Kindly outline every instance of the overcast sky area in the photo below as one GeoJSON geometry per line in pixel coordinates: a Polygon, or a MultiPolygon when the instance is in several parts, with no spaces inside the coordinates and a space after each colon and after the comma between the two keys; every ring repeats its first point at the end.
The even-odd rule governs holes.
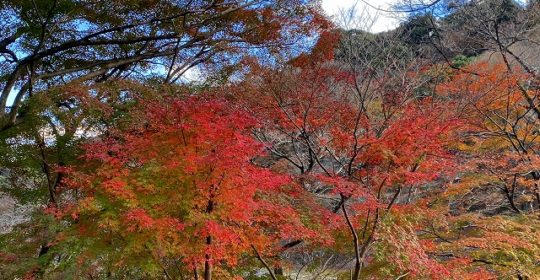
{"type": "Polygon", "coordinates": [[[371,27],[371,30],[366,30],[376,33],[394,29],[399,25],[399,19],[397,19],[395,13],[389,13],[378,10],[368,6],[364,3],[366,2],[373,6],[382,9],[391,9],[391,5],[397,2],[396,0],[366,0],[362,1],[352,0],[322,0],[322,6],[326,13],[335,19],[339,25],[339,16],[340,10],[347,9],[356,4],[356,8],[357,16],[361,16],[376,19],[371,27]]]}

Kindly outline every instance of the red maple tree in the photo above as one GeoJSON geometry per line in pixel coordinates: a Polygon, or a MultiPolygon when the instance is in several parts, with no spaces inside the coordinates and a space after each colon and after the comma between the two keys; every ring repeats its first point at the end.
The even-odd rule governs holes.
{"type": "Polygon", "coordinates": [[[120,255],[109,252],[114,265],[121,267],[132,262],[142,262],[136,256],[147,255],[145,261],[166,273],[171,261],[179,260],[183,265],[178,273],[189,271],[196,279],[202,270],[205,279],[211,279],[214,272],[218,278],[233,277],[230,270],[238,264],[240,256],[253,253],[273,273],[263,256],[279,254],[281,240],[311,240],[325,241],[314,215],[308,216],[297,209],[307,198],[289,176],[260,167],[252,162],[255,157],[262,155],[262,145],[250,136],[250,131],[256,124],[254,119],[246,113],[235,109],[223,100],[206,100],[202,98],[193,97],[184,99],[170,99],[145,103],[143,111],[133,115],[133,123],[139,124],[104,139],[98,139],[87,145],[84,157],[86,166],[71,171],[64,185],[77,191],[80,200],[61,214],[68,214],[74,227],[78,229],[77,237],[92,243],[81,251],[80,261],[95,260],[96,254],[104,258],[106,245],[116,241],[123,251],[120,255]]]}

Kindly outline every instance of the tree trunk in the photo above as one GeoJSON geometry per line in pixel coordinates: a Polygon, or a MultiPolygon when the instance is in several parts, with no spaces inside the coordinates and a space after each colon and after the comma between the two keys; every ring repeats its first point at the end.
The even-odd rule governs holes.
{"type": "MultiPolygon", "coordinates": [[[[204,278],[204,280],[211,280],[212,278],[212,264],[211,255],[207,253],[205,256],[204,278]]],[[[212,200],[213,194],[211,194],[211,198],[208,202],[207,208],[205,212],[210,213],[213,211],[214,207],[214,201],[212,200]]],[[[212,238],[209,234],[206,239],[206,245],[209,246],[212,244],[212,238]]]]}
{"type": "Polygon", "coordinates": [[[199,275],[197,269],[197,267],[194,267],[193,272],[194,276],[194,280],[199,280],[199,275]]]}
{"type": "Polygon", "coordinates": [[[269,273],[271,278],[274,280],[277,280],[276,274],[269,265],[263,258],[261,254],[259,252],[254,245],[251,245],[251,246],[256,254],[257,257],[260,262],[262,263],[269,273]]]}
{"type": "MultiPolygon", "coordinates": [[[[212,278],[212,264],[210,258],[212,257],[208,254],[206,254],[205,257],[206,258],[205,263],[204,280],[211,280],[212,278]]],[[[207,246],[211,244],[212,240],[211,236],[208,236],[206,242],[207,246]]]]}
{"type": "Polygon", "coordinates": [[[341,206],[345,219],[353,237],[353,245],[355,253],[355,266],[353,274],[351,279],[354,280],[358,280],[360,275],[360,272],[362,267],[361,254],[359,248],[359,240],[358,235],[348,215],[345,204],[345,196],[341,195],[341,202],[342,200],[341,206]]]}

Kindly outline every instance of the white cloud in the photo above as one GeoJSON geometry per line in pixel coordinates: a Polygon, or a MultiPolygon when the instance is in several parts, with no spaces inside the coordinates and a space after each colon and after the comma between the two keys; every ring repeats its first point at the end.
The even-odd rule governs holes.
{"type": "MultiPolygon", "coordinates": [[[[397,1],[395,0],[365,0],[361,1],[355,0],[322,0],[322,6],[325,12],[335,20],[337,24],[340,24],[339,15],[341,10],[347,9],[356,4],[356,15],[370,21],[370,17],[374,19],[373,25],[367,30],[375,33],[390,30],[396,28],[399,24],[399,15],[395,13],[386,12],[377,9],[388,10],[391,10],[391,5],[397,1]],[[365,3],[369,3],[369,6],[365,3]]],[[[358,28],[365,29],[362,25],[358,28]]]]}

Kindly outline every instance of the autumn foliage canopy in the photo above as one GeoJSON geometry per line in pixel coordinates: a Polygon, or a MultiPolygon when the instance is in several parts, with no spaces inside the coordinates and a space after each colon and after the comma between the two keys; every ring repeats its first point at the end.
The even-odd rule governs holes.
{"type": "MultiPolygon", "coordinates": [[[[33,220],[0,238],[0,276],[33,279],[129,279],[353,279],[539,279],[540,271],[540,137],[540,87],[537,75],[516,58],[492,61],[483,57],[429,60],[419,55],[413,59],[397,55],[411,51],[411,42],[357,30],[342,30],[334,27],[315,3],[292,1],[275,1],[144,1],[129,13],[133,0],[109,8],[90,1],[87,8],[73,2],[73,13],[91,15],[85,35],[63,43],[42,31],[41,44],[58,44],[19,61],[13,52],[14,71],[0,100],[0,110],[9,91],[17,95],[14,105],[0,113],[0,138],[5,143],[0,160],[10,171],[12,196],[40,197],[33,220]],[[85,52],[101,52],[101,59],[89,66],[85,52]],[[201,81],[179,81],[193,68],[201,81]],[[92,7],[108,14],[101,19],[88,9],[92,7]],[[66,67],[49,72],[54,62],[66,67]]],[[[20,12],[39,10],[43,3],[22,2],[20,12]]],[[[57,19],[53,11],[42,29],[57,19]]],[[[6,55],[11,40],[0,41],[6,55]]],[[[0,9],[20,5],[12,1],[0,9]]],[[[59,1],[64,12],[68,1],[59,1]]]]}

